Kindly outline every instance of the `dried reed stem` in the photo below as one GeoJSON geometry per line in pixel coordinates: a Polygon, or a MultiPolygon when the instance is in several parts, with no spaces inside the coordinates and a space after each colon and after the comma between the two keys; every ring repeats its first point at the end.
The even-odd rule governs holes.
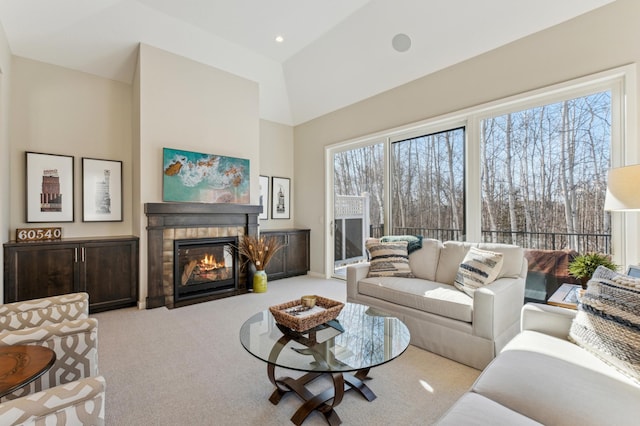
{"type": "Polygon", "coordinates": [[[275,237],[258,237],[246,235],[240,238],[238,248],[237,246],[238,252],[244,258],[243,265],[248,262],[254,263],[256,270],[264,270],[277,251],[281,249],[283,245],[281,241],[275,237]]]}

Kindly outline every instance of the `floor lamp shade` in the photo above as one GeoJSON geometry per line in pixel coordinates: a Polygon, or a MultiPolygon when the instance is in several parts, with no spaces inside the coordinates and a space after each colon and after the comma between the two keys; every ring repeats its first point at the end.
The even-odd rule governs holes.
{"type": "Polygon", "coordinates": [[[604,210],[609,211],[640,211],[640,165],[633,165],[624,167],[610,169],[608,175],[608,181],[605,201],[604,210]]]}

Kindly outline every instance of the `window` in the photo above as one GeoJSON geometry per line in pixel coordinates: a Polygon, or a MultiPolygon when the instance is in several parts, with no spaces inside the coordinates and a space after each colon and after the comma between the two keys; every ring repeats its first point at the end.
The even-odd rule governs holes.
{"type": "Polygon", "coordinates": [[[606,188],[606,173],[610,166],[611,140],[611,91],[604,91],[491,117],[481,121],[482,240],[516,244],[526,248],[545,249],[571,249],[581,252],[611,252],[610,237],[610,214],[603,211],[606,188]]]}
{"type": "Polygon", "coordinates": [[[391,234],[416,235],[444,240],[463,240],[465,233],[465,214],[464,159],[465,131],[463,127],[451,130],[444,131],[395,142],[391,146],[391,178],[391,209],[392,215],[391,234]]]}
{"type": "MultiPolygon", "coordinates": [[[[328,147],[327,157],[335,172],[329,174],[328,187],[334,189],[327,202],[327,216],[333,216],[336,194],[368,197],[370,226],[363,233],[364,237],[386,234],[411,234],[440,239],[513,243],[527,248],[605,252],[613,255],[616,263],[623,265],[640,255],[634,239],[625,238],[625,227],[639,226],[628,217],[603,211],[608,168],[640,163],[640,149],[624,140],[635,140],[636,91],[635,65],[630,65],[537,90],[328,147]]],[[[338,230],[331,223],[327,239],[328,255],[339,246],[334,244],[333,233],[346,231],[352,225],[345,219],[338,230]]],[[[352,252],[354,240],[345,239],[341,250],[352,252]]]]}

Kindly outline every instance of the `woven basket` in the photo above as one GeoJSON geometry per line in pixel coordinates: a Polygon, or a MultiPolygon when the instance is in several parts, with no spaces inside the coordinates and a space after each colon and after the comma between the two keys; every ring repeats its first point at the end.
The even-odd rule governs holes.
{"type": "Polygon", "coordinates": [[[340,302],[320,296],[316,296],[316,305],[325,309],[315,314],[306,316],[294,316],[284,311],[287,309],[301,305],[300,299],[295,300],[269,307],[269,310],[277,323],[282,325],[292,330],[300,332],[308,330],[332,320],[336,318],[344,306],[344,303],[340,302]]]}

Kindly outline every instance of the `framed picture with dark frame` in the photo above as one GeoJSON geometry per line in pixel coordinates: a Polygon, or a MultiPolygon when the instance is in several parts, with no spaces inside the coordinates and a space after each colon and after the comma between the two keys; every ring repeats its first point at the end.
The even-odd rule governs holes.
{"type": "Polygon", "coordinates": [[[26,152],[26,223],[47,222],[74,222],[74,156],[30,152],[26,152]]]}
{"type": "Polygon", "coordinates": [[[272,219],[290,219],[290,178],[272,177],[271,193],[272,219]]]}
{"type": "Polygon", "coordinates": [[[258,219],[268,219],[269,203],[269,177],[261,175],[259,177],[259,203],[263,208],[262,213],[259,214],[258,219]]]}
{"type": "Polygon", "coordinates": [[[122,178],[122,161],[97,159],[82,157],[82,192],[83,222],[112,222],[123,221],[122,194],[123,185],[122,178]]]}

